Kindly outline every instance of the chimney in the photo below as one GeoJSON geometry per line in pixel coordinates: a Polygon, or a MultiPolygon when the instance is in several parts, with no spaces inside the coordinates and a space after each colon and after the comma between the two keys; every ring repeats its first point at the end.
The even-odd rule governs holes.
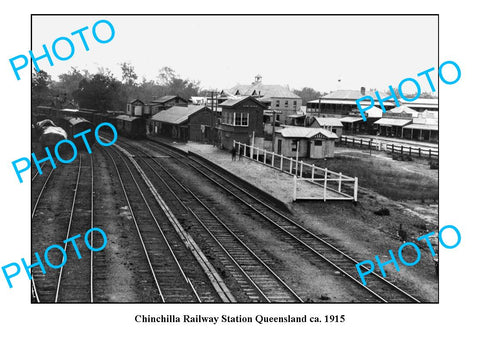
{"type": "Polygon", "coordinates": [[[361,87],[360,90],[362,96],[365,95],[365,91],[366,91],[365,87],[361,87]]]}

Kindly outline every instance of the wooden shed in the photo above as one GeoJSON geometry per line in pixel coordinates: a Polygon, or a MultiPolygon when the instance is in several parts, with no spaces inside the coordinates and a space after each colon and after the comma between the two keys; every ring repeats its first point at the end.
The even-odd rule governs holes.
{"type": "Polygon", "coordinates": [[[120,115],[115,117],[116,121],[116,128],[119,134],[126,136],[130,138],[145,138],[145,119],[140,117],[136,117],[127,115],[120,115]]]}
{"type": "Polygon", "coordinates": [[[314,159],[325,158],[330,158],[334,157],[335,141],[339,137],[332,132],[322,128],[292,127],[283,128],[276,131],[276,134],[274,148],[275,153],[289,157],[310,158],[314,159]]]}
{"type": "Polygon", "coordinates": [[[322,128],[332,132],[338,136],[338,139],[340,139],[342,135],[343,131],[343,125],[339,118],[329,117],[314,117],[312,122],[309,127],[316,128],[322,128]]]}

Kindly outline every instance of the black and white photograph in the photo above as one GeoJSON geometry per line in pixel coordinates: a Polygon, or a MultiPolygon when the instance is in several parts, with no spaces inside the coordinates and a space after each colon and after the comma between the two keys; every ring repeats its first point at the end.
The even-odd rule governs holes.
{"type": "Polygon", "coordinates": [[[387,2],[378,0],[330,2],[299,0],[225,2],[217,0],[170,2],[27,1],[2,3],[0,62],[3,103],[0,161],[0,210],[2,226],[0,237],[0,325],[3,347],[134,348],[336,348],[475,347],[477,297],[476,247],[480,245],[475,209],[478,195],[476,154],[479,147],[475,132],[480,126],[475,108],[480,52],[474,38],[480,28],[475,7],[464,0],[387,2]]]}
{"type": "Polygon", "coordinates": [[[439,107],[437,90],[419,77],[418,90],[412,81],[390,87],[394,82],[438,65],[438,16],[320,16],[134,16],[33,16],[32,33],[34,51],[56,33],[74,33],[53,42],[51,57],[71,57],[66,65],[39,59],[32,75],[32,150],[38,161],[32,163],[32,260],[36,251],[48,251],[44,257],[50,269],[32,268],[32,302],[127,302],[326,303],[434,303],[438,301],[438,235],[430,235],[429,244],[417,238],[438,230],[439,107]],[[366,49],[365,41],[352,38],[354,30],[371,31],[389,25],[395,29],[377,33],[376,40],[387,42],[391,36],[408,37],[420,32],[423,36],[409,40],[408,49],[366,49]],[[155,39],[153,33],[168,33],[155,39]]]}

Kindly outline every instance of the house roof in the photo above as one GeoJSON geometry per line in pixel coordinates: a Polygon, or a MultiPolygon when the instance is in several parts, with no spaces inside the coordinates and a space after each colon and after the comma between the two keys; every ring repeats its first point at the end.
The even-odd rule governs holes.
{"type": "Polygon", "coordinates": [[[330,131],[320,128],[299,127],[289,126],[291,127],[286,127],[279,130],[276,132],[281,133],[282,137],[287,138],[305,138],[310,139],[320,134],[322,137],[329,139],[337,139],[338,137],[336,134],[330,131]]]}
{"type": "Polygon", "coordinates": [[[374,122],[374,124],[377,124],[381,126],[404,126],[412,122],[412,120],[402,119],[386,118],[384,117],[374,122]]]}
{"type": "Polygon", "coordinates": [[[188,103],[189,102],[185,99],[179,96],[175,95],[165,95],[167,96],[163,96],[151,102],[151,103],[155,103],[160,104],[165,103],[173,99],[179,98],[188,103]]]}
{"type": "Polygon", "coordinates": [[[153,116],[152,115],[152,120],[157,121],[173,124],[180,124],[185,122],[194,114],[204,109],[210,110],[205,106],[203,105],[189,105],[188,107],[180,106],[175,106],[166,110],[161,111],[153,116]]]}
{"type": "Polygon", "coordinates": [[[131,104],[132,104],[137,101],[143,104],[145,104],[139,99],[133,99],[128,103],[131,104]]]}
{"type": "Polygon", "coordinates": [[[346,117],[339,119],[342,123],[353,123],[358,122],[363,120],[363,118],[361,117],[355,117],[350,116],[346,117]]]}
{"type": "Polygon", "coordinates": [[[343,125],[340,120],[339,118],[335,118],[321,117],[315,116],[315,119],[321,127],[327,126],[338,127],[343,127],[343,125]]]}
{"type": "MultiPolygon", "coordinates": [[[[354,100],[354,101],[364,96],[370,96],[375,98],[376,100],[376,96],[375,92],[377,91],[365,91],[365,95],[362,95],[361,91],[359,90],[338,90],[330,93],[322,97],[321,96],[321,100],[330,99],[350,100],[354,100]]],[[[387,96],[385,93],[379,92],[379,94],[382,99],[387,96]]]]}
{"type": "Polygon", "coordinates": [[[223,107],[227,106],[228,107],[232,107],[246,100],[250,100],[253,102],[266,109],[266,106],[262,103],[260,102],[256,99],[250,96],[246,96],[242,97],[229,99],[219,105],[219,106],[223,107]]]}
{"type": "Polygon", "coordinates": [[[132,121],[138,119],[140,119],[140,117],[135,117],[127,115],[118,115],[120,116],[116,116],[115,119],[117,119],[127,121],[132,121]]]}
{"type": "Polygon", "coordinates": [[[412,109],[405,105],[401,105],[400,107],[396,107],[388,111],[387,112],[387,113],[402,114],[406,113],[407,114],[417,115],[418,112],[412,109]]]}
{"type": "Polygon", "coordinates": [[[295,98],[300,99],[300,97],[292,92],[290,90],[288,87],[280,85],[266,85],[261,82],[257,82],[252,84],[246,85],[238,84],[230,89],[226,90],[230,93],[235,95],[254,96],[260,96],[264,98],[295,98]]]}

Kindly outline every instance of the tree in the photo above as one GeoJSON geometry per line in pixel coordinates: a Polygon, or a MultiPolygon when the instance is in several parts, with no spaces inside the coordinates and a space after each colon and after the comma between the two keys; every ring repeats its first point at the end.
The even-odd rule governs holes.
{"type": "Polygon", "coordinates": [[[105,70],[103,70],[103,74],[99,73],[95,74],[91,79],[86,78],[81,81],[78,89],[74,94],[74,99],[79,102],[80,107],[84,108],[95,109],[104,112],[107,110],[113,110],[124,109],[124,105],[122,95],[122,83],[115,78],[105,70]]]}
{"type": "Polygon", "coordinates": [[[42,70],[38,71],[34,70],[32,77],[32,86],[31,84],[32,91],[32,106],[47,105],[51,105],[53,101],[52,98],[53,92],[51,88],[52,84],[52,80],[49,74],[42,70]]]}
{"type": "Polygon", "coordinates": [[[125,84],[132,86],[136,85],[136,81],[138,78],[137,74],[136,74],[133,66],[131,63],[123,62],[124,63],[120,63],[120,65],[122,72],[122,82],[125,84]]]}
{"type": "Polygon", "coordinates": [[[302,105],[306,105],[308,101],[317,99],[321,97],[321,93],[309,87],[305,87],[301,90],[294,90],[295,94],[302,98],[302,105]]]}

